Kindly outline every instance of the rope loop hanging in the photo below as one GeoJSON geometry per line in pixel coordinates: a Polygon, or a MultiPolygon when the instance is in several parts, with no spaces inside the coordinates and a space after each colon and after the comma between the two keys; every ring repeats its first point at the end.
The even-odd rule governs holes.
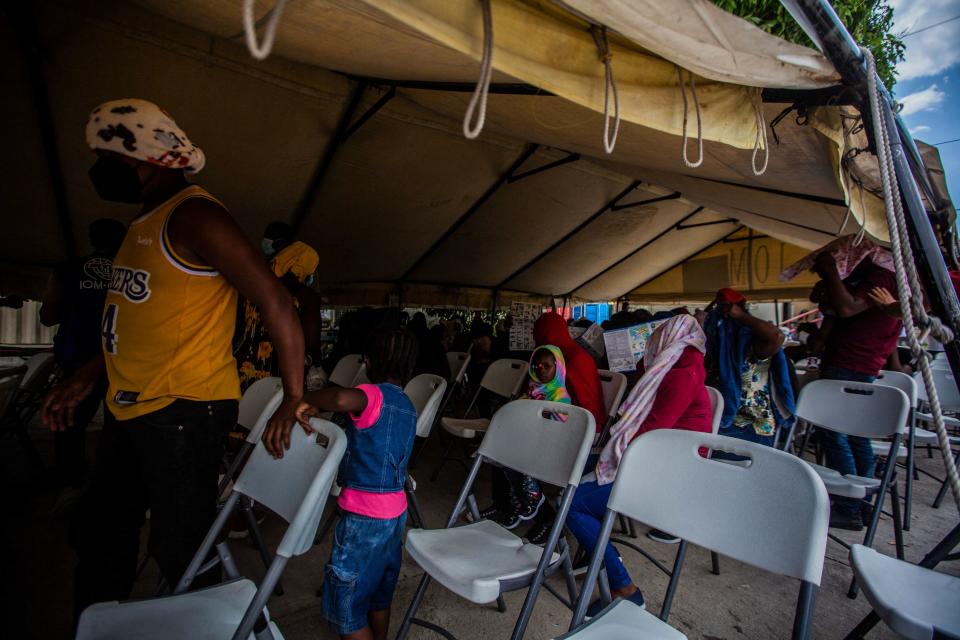
{"type": "Polygon", "coordinates": [[[701,108],[696,88],[695,76],[688,71],[691,94],[694,105],[697,123],[697,141],[698,157],[696,161],[691,161],[688,156],[688,103],[686,87],[683,74],[683,70],[679,65],[675,65],[679,80],[679,86],[683,104],[682,141],[682,159],[687,168],[696,168],[702,165],[704,158],[703,148],[702,121],[701,108]]]}
{"type": "Polygon", "coordinates": [[[618,92],[612,68],[612,57],[607,36],[606,27],[602,26],[592,25],[590,31],[598,50],[600,60],[604,64],[605,72],[604,119],[603,143],[605,152],[610,155],[615,147],[618,136],[621,118],[618,92]],[[611,94],[612,98],[614,115],[614,124],[611,132],[610,122],[611,94]]]}
{"type": "Polygon", "coordinates": [[[751,162],[753,174],[759,176],[763,175],[767,169],[769,158],[769,147],[762,105],[762,101],[759,90],[755,90],[752,100],[756,121],[757,130],[751,162]],[[757,166],[757,157],[762,145],[764,153],[763,165],[759,168],[757,166]]]}
{"type": "Polygon", "coordinates": [[[492,74],[493,38],[493,26],[491,0],[480,0],[483,16],[483,44],[480,75],[475,89],[468,104],[463,123],[463,133],[466,139],[476,139],[482,131],[485,123],[489,90],[492,74]],[[474,120],[474,113],[476,113],[475,123],[471,124],[474,120]]]}
{"type": "Polygon", "coordinates": [[[906,222],[891,144],[891,135],[886,117],[881,111],[880,103],[883,98],[877,82],[876,64],[872,54],[868,49],[860,47],[867,63],[868,97],[883,190],[885,209],[889,231],[891,248],[895,265],[898,295],[906,335],[911,351],[916,355],[926,390],[948,482],[955,500],[956,507],[960,511],[960,480],[954,460],[930,363],[921,345],[918,326],[925,332],[929,332],[942,342],[950,342],[953,338],[953,333],[938,320],[928,315],[923,307],[921,289],[912,250],[907,232],[906,222]]]}
{"type": "Polygon", "coordinates": [[[257,42],[256,30],[257,26],[254,16],[256,0],[244,0],[243,9],[243,17],[244,31],[247,47],[251,55],[258,60],[264,60],[269,56],[274,44],[278,24],[287,0],[277,0],[274,6],[268,13],[264,36],[262,43],[257,42]]]}

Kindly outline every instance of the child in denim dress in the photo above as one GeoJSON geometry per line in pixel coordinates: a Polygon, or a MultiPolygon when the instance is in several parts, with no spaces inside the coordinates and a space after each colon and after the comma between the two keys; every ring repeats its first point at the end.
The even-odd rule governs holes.
{"type": "Polygon", "coordinates": [[[338,483],[342,489],[337,503],[343,512],[336,527],[333,549],[325,571],[322,596],[323,613],[332,627],[343,639],[386,639],[391,604],[401,565],[401,546],[406,516],[407,503],[404,491],[408,462],[415,436],[416,410],[401,388],[411,376],[417,355],[417,342],[406,330],[392,330],[376,334],[364,354],[368,377],[374,384],[363,384],[354,389],[330,388],[307,393],[297,412],[301,425],[308,429],[308,419],[322,411],[348,412],[353,423],[347,429],[348,446],[339,470],[338,483]]]}

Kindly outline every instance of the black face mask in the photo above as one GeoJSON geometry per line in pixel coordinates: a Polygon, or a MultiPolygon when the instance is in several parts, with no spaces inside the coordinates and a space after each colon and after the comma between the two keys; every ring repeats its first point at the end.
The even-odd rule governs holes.
{"type": "Polygon", "coordinates": [[[90,169],[88,174],[99,197],[104,200],[127,203],[139,203],[143,201],[142,188],[138,174],[135,168],[119,159],[108,156],[100,156],[90,169]]]}

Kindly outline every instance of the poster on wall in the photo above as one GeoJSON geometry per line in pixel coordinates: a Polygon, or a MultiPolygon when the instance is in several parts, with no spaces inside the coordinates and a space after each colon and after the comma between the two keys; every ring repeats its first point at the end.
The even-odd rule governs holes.
{"type": "Polygon", "coordinates": [[[514,351],[529,351],[535,349],[535,344],[533,336],[533,325],[542,312],[542,305],[512,301],[510,310],[512,321],[509,338],[509,350],[514,351]]]}
{"type": "Polygon", "coordinates": [[[637,362],[641,361],[646,348],[646,344],[655,329],[666,320],[649,322],[622,329],[611,330],[604,332],[603,338],[609,365],[609,370],[616,372],[627,372],[635,370],[637,362]]]}

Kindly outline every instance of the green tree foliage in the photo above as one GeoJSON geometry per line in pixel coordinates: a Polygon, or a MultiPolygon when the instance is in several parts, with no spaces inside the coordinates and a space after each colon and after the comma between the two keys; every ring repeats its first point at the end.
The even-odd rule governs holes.
{"type": "MultiPolygon", "coordinates": [[[[831,0],[832,6],[857,42],[869,48],[876,59],[878,72],[886,85],[892,88],[896,78],[896,66],[904,57],[903,33],[893,33],[893,9],[886,0],[831,0]]],[[[794,43],[812,47],[814,46],[802,29],[778,0],[712,0],[717,6],[751,22],[767,32],[794,43]]]]}

